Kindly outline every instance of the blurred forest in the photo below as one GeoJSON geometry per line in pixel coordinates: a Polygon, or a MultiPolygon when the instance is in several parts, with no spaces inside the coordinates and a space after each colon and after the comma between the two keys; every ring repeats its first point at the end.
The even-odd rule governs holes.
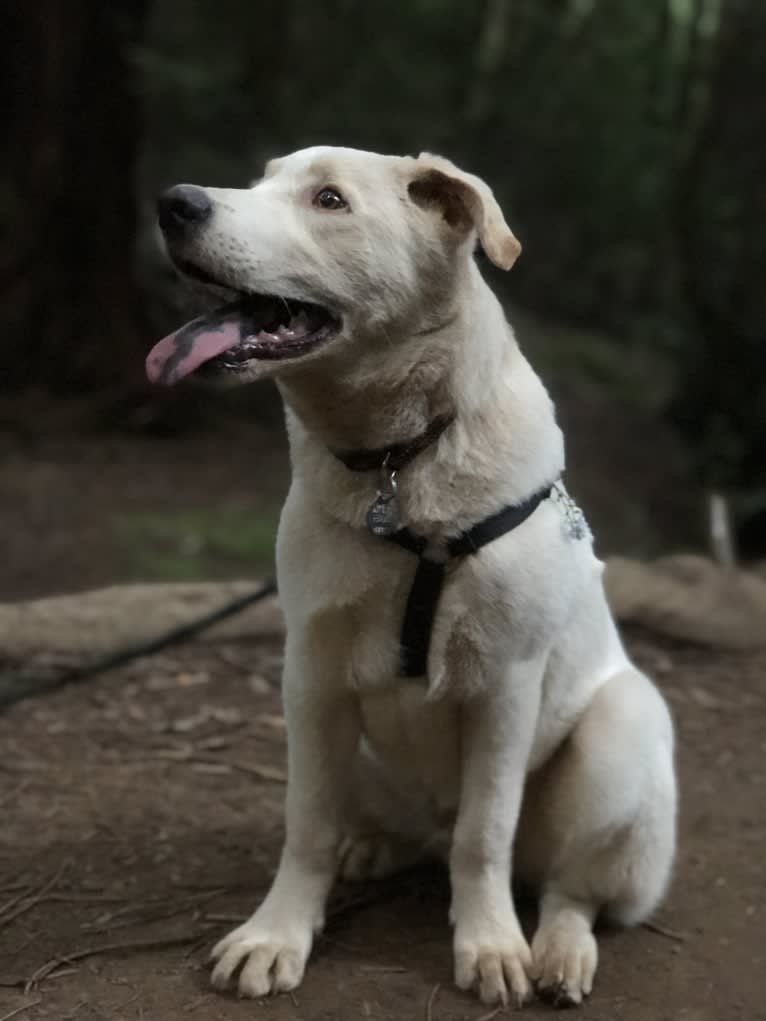
{"type": "Polygon", "coordinates": [[[153,199],[162,187],[180,180],[240,186],[255,177],[267,157],[311,143],[328,142],[402,153],[429,149],[451,157],[491,182],[525,251],[510,277],[491,281],[513,308],[537,316],[551,340],[540,347],[556,374],[589,372],[614,391],[615,403],[640,402],[680,437],[689,478],[702,489],[724,489],[749,512],[766,506],[766,328],[766,2],[752,0],[329,0],[320,4],[299,0],[37,0],[26,5],[7,0],[0,9],[7,152],[0,166],[0,298],[3,316],[0,392],[13,396],[32,388],[61,396],[140,389],[143,355],[163,327],[177,325],[174,284],[155,247],[153,199]],[[574,327],[583,340],[572,353],[556,326],[574,327]]]}

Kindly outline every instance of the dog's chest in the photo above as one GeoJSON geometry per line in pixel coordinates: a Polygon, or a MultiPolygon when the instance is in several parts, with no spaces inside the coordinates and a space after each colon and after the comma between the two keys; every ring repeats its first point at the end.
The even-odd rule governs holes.
{"type": "Polygon", "coordinates": [[[424,686],[416,682],[402,681],[393,686],[360,694],[360,706],[364,736],[371,749],[386,766],[402,790],[425,795],[437,813],[449,812],[456,806],[459,793],[460,767],[458,705],[450,700],[428,700],[424,686]]]}

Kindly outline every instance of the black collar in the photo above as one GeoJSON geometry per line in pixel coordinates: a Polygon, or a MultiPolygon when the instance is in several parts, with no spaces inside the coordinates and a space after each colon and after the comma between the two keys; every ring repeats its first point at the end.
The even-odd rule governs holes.
{"type": "Polygon", "coordinates": [[[409,440],[393,444],[389,447],[371,450],[365,449],[332,452],[350,471],[365,472],[385,467],[388,471],[398,472],[439,438],[442,434],[455,420],[455,413],[450,413],[436,416],[421,434],[409,440]]]}

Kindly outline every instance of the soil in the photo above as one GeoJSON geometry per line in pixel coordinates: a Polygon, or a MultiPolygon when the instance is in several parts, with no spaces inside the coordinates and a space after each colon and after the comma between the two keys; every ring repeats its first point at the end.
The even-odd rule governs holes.
{"type": "MultiPolygon", "coordinates": [[[[212,993],[205,957],[214,941],[255,906],[275,869],[282,833],[285,743],[278,688],[281,656],[277,643],[194,644],[138,662],[97,680],[17,705],[0,719],[0,1018],[18,1017],[25,1021],[160,1021],[244,1019],[471,1021],[498,1016],[452,987],[446,877],[434,868],[335,892],[326,933],[315,948],[304,983],[295,995],[254,1003],[212,993]]],[[[650,926],[600,935],[601,959],[596,988],[580,1014],[584,1021],[755,1021],[766,1018],[766,952],[762,935],[766,910],[766,655],[712,654],[634,633],[627,637],[636,659],[659,679],[676,715],[682,792],[681,837],[676,874],[670,895],[650,926]]],[[[529,1019],[549,1017],[553,1009],[537,1002],[524,1010],[529,1019]]],[[[534,925],[534,905],[521,905],[527,931],[534,925]]]]}

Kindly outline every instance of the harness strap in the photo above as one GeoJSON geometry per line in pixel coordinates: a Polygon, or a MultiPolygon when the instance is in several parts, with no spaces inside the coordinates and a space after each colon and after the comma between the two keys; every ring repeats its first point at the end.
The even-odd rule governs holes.
{"type": "Polygon", "coordinates": [[[418,561],[416,572],[407,599],[400,641],[400,671],[404,677],[418,677],[426,674],[431,634],[445,577],[446,565],[421,556],[418,561]]]}
{"type": "MultiPolygon", "coordinates": [[[[446,564],[424,556],[428,541],[405,527],[394,533],[389,539],[418,557],[418,564],[406,604],[400,642],[400,673],[406,677],[418,677],[426,674],[432,630],[446,574],[446,564]]],[[[520,504],[507,506],[447,542],[449,559],[476,554],[479,549],[522,524],[550,494],[553,488],[551,484],[520,504]]]]}

